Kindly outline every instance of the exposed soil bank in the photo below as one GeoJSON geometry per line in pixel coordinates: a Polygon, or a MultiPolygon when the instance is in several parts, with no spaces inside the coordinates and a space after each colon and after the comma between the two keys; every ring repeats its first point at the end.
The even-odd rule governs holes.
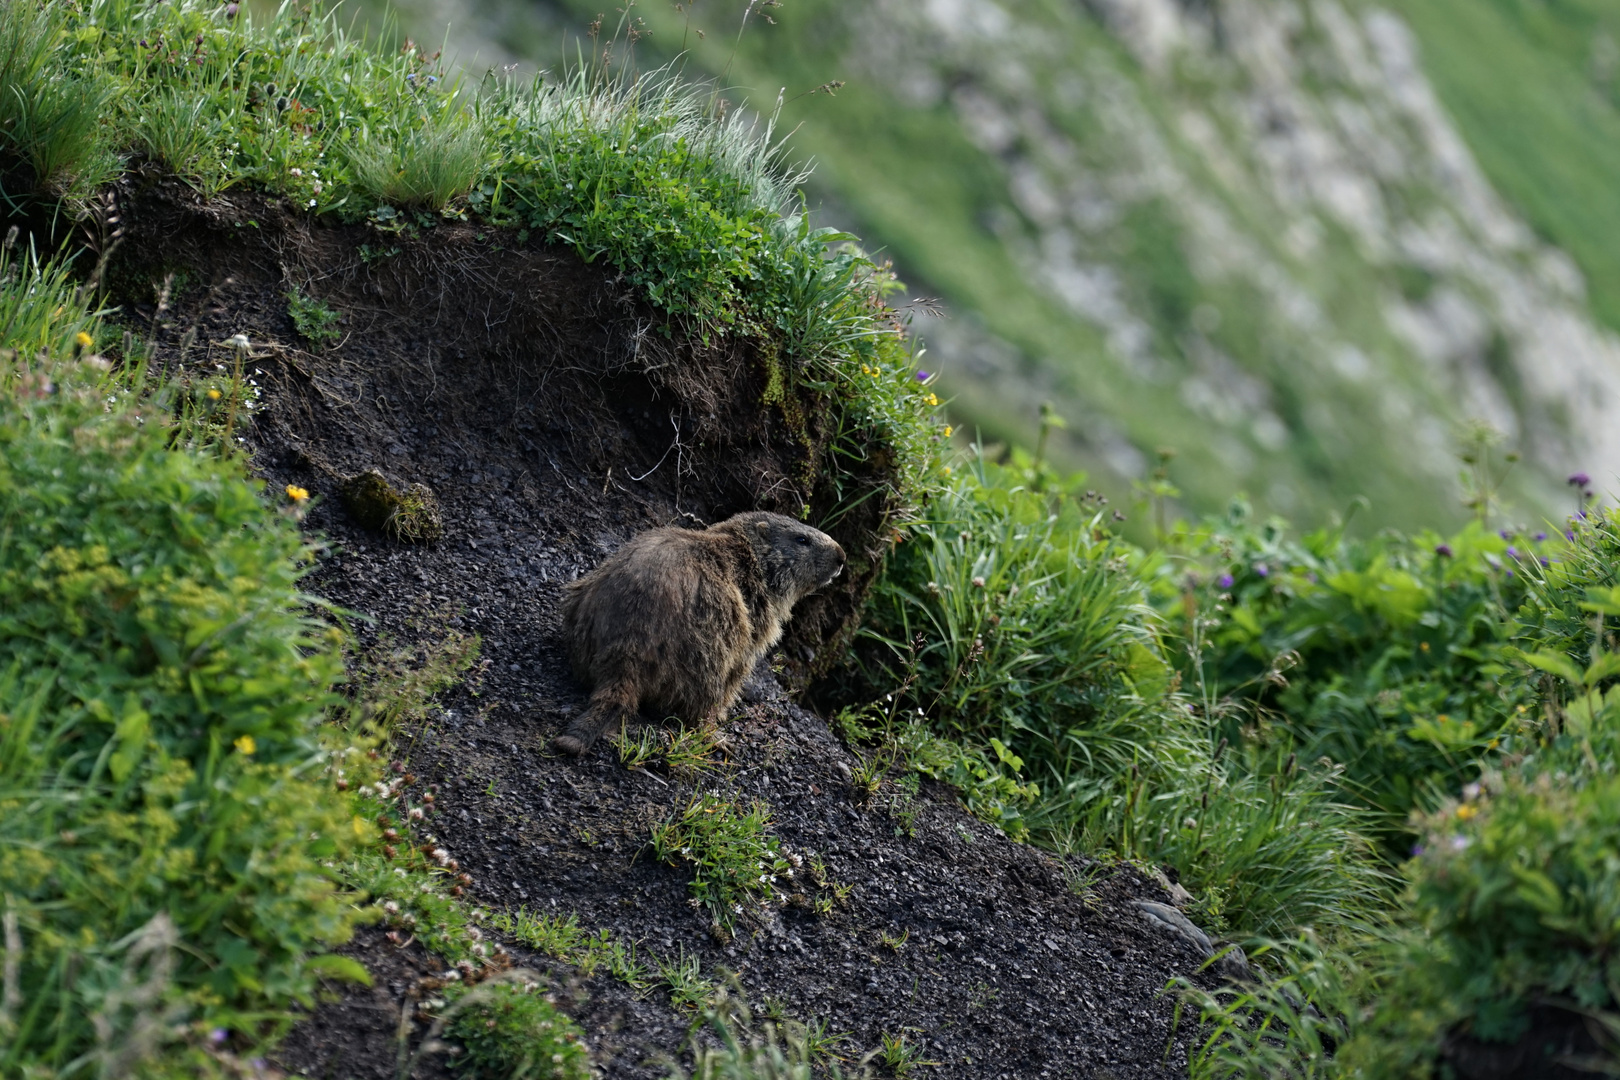
{"type": "MultiPolygon", "coordinates": [[[[162,187],[126,198],[128,235],[116,269],[126,294],[170,269],[182,276],[157,332],[164,361],[193,367],[229,362],[228,338],[246,333],[264,402],[245,434],[256,467],[276,489],[296,483],[319,497],[306,526],[331,542],[310,590],[362,615],[361,641],[412,640],[432,613],[481,636],[487,665],[476,686],[452,689],[430,721],[398,735],[399,752],[439,800],[426,828],[475,876],[475,901],[573,914],[661,956],[697,955],[707,973],[734,970],[754,1003],[777,999],[787,1015],[848,1032],[852,1057],[905,1033],[941,1078],[1183,1076],[1191,1028],[1172,1034],[1167,979],[1196,970],[1199,958],[1178,938],[1150,929],[1129,901],[1169,898],[1132,870],[1102,874],[1084,900],[1071,890],[1062,864],[966,816],[949,791],[927,783],[909,806],[890,792],[863,806],[848,780],[855,761],[821,718],[791,702],[763,666],[729,724],[730,763],[699,783],[744,800],[767,800],[785,845],[853,890],[826,916],[797,905],[721,944],[688,901],[686,872],[653,861],[645,845],[651,825],[688,803],[692,782],[623,768],[605,743],[579,763],[547,757],[545,745],[586,698],[567,670],[558,636],[559,589],[639,529],[676,521],[708,523],[745,508],[828,510],[810,473],[828,439],[814,418],[796,427],[779,408],[761,406],[766,369],[754,345],[672,333],[605,271],[563,252],[449,222],[411,239],[362,226],[319,227],[257,199],[219,199],[206,208],[162,187]],[[403,547],[352,523],[335,496],[340,478],[371,468],[437,494],[444,536],[435,544],[403,547]],[[284,293],[294,284],[344,314],[343,341],[311,350],[291,325],[284,293]],[[182,362],[176,346],[192,326],[198,343],[182,362]]],[[[399,1001],[438,961],[367,930],[350,949],[377,975],[374,988],[341,992],[292,1034],[282,1063],[311,1077],[393,1077],[399,1001]]],[[[639,998],[603,974],[588,979],[512,945],[518,961],[553,974],[557,995],[586,1028],[596,1062],[606,1077],[663,1077],[660,1058],[678,1054],[691,1020],[657,990],[639,998]]],[[[847,586],[802,606],[784,650],[791,675],[806,676],[848,630],[879,551],[884,508],[879,499],[832,530],[853,556],[847,586]]],[[[153,311],[132,310],[138,332],[153,311]]]]}

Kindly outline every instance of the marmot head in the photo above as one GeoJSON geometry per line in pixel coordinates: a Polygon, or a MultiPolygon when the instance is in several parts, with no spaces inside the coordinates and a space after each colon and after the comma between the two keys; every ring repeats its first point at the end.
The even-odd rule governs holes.
{"type": "Polygon", "coordinates": [[[831,537],[817,529],[788,517],[770,512],[751,512],[734,516],[723,524],[739,526],[749,538],[764,569],[767,585],[773,595],[793,602],[829,583],[841,573],[846,561],[845,551],[831,537]]]}

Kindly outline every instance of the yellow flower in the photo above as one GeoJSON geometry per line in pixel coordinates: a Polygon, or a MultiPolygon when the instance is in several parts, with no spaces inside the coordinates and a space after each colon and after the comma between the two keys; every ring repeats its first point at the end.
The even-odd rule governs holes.
{"type": "Polygon", "coordinates": [[[75,342],[81,348],[89,348],[94,343],[92,338],[87,332],[81,331],[75,335],[75,342]]]}
{"type": "Polygon", "coordinates": [[[1493,738],[1487,743],[1487,748],[1493,750],[1497,748],[1500,744],[1500,739],[1493,738]]]}
{"type": "Polygon", "coordinates": [[[217,388],[212,388],[207,391],[207,397],[211,400],[217,400],[221,398],[222,394],[217,388]]]}
{"type": "Polygon", "coordinates": [[[931,406],[937,406],[939,402],[936,394],[930,393],[927,399],[927,403],[931,406]]]}
{"type": "Polygon", "coordinates": [[[947,438],[952,436],[954,428],[950,425],[946,425],[943,430],[943,435],[947,438]]]}
{"type": "Polygon", "coordinates": [[[1465,804],[1458,807],[1456,811],[1456,816],[1459,820],[1466,821],[1475,817],[1479,812],[1477,807],[1465,804]]]}
{"type": "Polygon", "coordinates": [[[953,472],[952,467],[946,465],[943,470],[945,475],[949,475],[953,472]]]}
{"type": "Polygon", "coordinates": [[[287,485],[286,489],[286,493],[290,498],[296,502],[301,502],[309,499],[309,492],[305,489],[296,485],[287,485]]]}
{"type": "Polygon", "coordinates": [[[251,755],[255,753],[256,749],[256,745],[255,741],[251,735],[245,734],[235,740],[233,744],[238,751],[245,755],[251,755]]]}

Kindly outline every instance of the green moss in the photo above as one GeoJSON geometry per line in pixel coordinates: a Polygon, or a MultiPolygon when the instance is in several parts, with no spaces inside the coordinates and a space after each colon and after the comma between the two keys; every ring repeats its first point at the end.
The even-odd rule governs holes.
{"type": "Polygon", "coordinates": [[[413,483],[401,493],[377,470],[371,469],[343,480],[338,491],[345,507],[357,524],[403,543],[428,543],[436,541],[443,536],[443,523],[436,496],[425,484],[413,483]]]}

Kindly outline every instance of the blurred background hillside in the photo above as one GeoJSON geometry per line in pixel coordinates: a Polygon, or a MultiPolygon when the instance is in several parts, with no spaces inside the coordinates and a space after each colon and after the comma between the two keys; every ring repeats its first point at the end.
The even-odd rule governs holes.
{"type": "MultiPolygon", "coordinates": [[[[1564,476],[1586,471],[1601,495],[1620,487],[1620,0],[1406,0],[1391,7],[1341,0],[791,0],[778,5],[647,0],[626,11],[598,0],[400,0],[390,18],[379,1],[345,0],[359,27],[438,46],[474,81],[490,68],[557,71],[594,50],[586,27],[603,16],[595,54],[626,20],[644,20],[632,63],[645,69],[678,57],[688,75],[715,79],[728,103],[776,119],[791,161],[812,163],[811,207],[893,261],[915,304],[916,323],[962,434],[1033,448],[1045,401],[1068,426],[1052,433],[1047,452],[1122,502],[1169,446],[1183,513],[1214,511],[1240,490],[1261,510],[1314,526],[1366,495],[1364,525],[1447,526],[1463,519],[1457,444],[1471,421],[1485,421],[1525,458],[1507,481],[1511,520],[1527,523],[1567,510],[1564,476]]],[[[628,60],[621,30],[610,62],[628,60]]]]}

